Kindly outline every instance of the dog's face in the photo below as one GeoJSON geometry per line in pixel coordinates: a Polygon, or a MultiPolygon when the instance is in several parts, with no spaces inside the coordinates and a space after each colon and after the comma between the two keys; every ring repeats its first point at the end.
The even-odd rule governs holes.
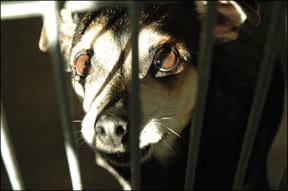
{"type": "MultiPolygon", "coordinates": [[[[85,76],[82,82],[78,83],[73,79],[75,88],[83,99],[83,106],[86,113],[82,125],[82,135],[89,144],[116,163],[127,163],[128,159],[127,155],[129,142],[128,136],[129,130],[128,116],[129,96],[129,86],[131,79],[131,59],[130,32],[126,10],[121,8],[109,8],[98,13],[96,20],[91,24],[72,49],[70,63],[76,75],[85,76]],[[113,19],[113,26],[107,26],[113,19]]],[[[150,11],[155,12],[153,18],[146,11],[142,12],[139,33],[139,55],[140,101],[141,115],[139,145],[144,160],[154,150],[156,145],[161,147],[161,151],[171,144],[189,121],[195,100],[197,80],[197,75],[193,58],[193,40],[189,35],[196,33],[195,28],[186,29],[182,31],[185,26],[181,23],[180,33],[190,40],[190,44],[186,44],[179,36],[176,30],[174,35],[164,29],[164,25],[168,26],[168,19],[178,22],[174,15],[168,15],[169,11],[157,16],[158,7],[151,7],[150,11]]]]}
{"type": "MultiPolygon", "coordinates": [[[[142,160],[148,159],[151,154],[156,153],[161,155],[172,154],[173,150],[173,144],[179,137],[183,129],[188,126],[195,103],[197,86],[197,59],[198,43],[201,19],[206,9],[206,3],[199,1],[194,4],[172,4],[168,5],[162,4],[145,6],[141,12],[139,30],[139,48],[140,110],[140,134],[139,138],[142,160]]],[[[109,7],[84,16],[77,28],[72,23],[73,37],[63,39],[64,52],[69,52],[68,60],[72,73],[72,83],[76,93],[80,96],[83,102],[83,107],[86,114],[82,122],[82,134],[87,143],[93,148],[102,154],[113,164],[124,165],[129,163],[128,149],[129,145],[129,122],[128,118],[129,96],[129,88],[131,81],[131,33],[126,8],[120,7],[109,7]]],[[[219,16],[222,16],[222,23],[219,22],[214,34],[218,40],[227,41],[236,39],[237,35],[235,28],[244,22],[246,16],[240,6],[233,1],[224,1],[218,5],[219,16]]]]}

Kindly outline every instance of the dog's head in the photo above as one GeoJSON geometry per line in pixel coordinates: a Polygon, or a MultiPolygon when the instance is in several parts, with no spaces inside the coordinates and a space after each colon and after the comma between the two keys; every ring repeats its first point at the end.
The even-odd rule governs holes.
{"type": "MultiPolygon", "coordinates": [[[[163,154],[172,152],[170,146],[189,123],[195,103],[197,84],[197,63],[198,41],[200,34],[200,28],[206,9],[206,1],[197,1],[193,3],[171,3],[167,4],[161,3],[144,5],[140,13],[139,34],[139,57],[140,101],[141,115],[139,145],[144,160],[150,153],[157,152],[163,154]]],[[[82,123],[82,134],[87,143],[105,156],[115,164],[127,164],[129,157],[128,152],[129,138],[128,140],[129,125],[128,121],[129,87],[131,80],[131,31],[127,14],[127,8],[118,6],[105,8],[85,15],[77,25],[73,21],[71,14],[66,10],[62,10],[62,19],[60,23],[62,49],[72,72],[72,83],[75,90],[83,101],[83,107],[86,114],[82,123]]],[[[234,1],[219,1],[217,8],[219,18],[215,32],[216,41],[228,41],[237,39],[237,30],[247,17],[257,22],[257,16],[249,9],[244,9],[234,1]]],[[[40,49],[45,49],[45,42],[43,37],[40,41],[40,49]]],[[[41,34],[46,34],[44,29],[41,34]]]]}

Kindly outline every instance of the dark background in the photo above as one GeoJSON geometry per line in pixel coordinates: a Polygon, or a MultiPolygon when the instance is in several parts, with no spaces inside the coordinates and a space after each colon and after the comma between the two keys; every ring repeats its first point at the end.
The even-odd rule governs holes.
{"type": "MultiPolygon", "coordinates": [[[[1,101],[4,106],[11,138],[14,146],[20,169],[24,180],[25,188],[34,190],[45,189],[71,189],[71,185],[64,147],[63,140],[63,136],[58,109],[58,103],[55,90],[52,70],[52,66],[49,55],[39,51],[38,44],[42,22],[41,17],[30,19],[21,19],[5,21],[1,21],[1,101]]],[[[103,188],[108,189],[114,189],[119,188],[115,180],[105,171],[94,164],[94,159],[93,154],[78,135],[80,165],[84,189],[99,189],[103,188]]],[[[274,144],[269,160],[270,167],[268,169],[271,185],[275,188],[279,182],[279,178],[282,176],[283,168],[287,160],[287,106],[282,123],[282,128],[279,133],[279,137],[274,144]]],[[[72,90],[68,74],[66,77],[73,120],[81,120],[83,115],[80,104],[72,90]]],[[[263,16],[261,25],[253,32],[257,40],[265,38],[267,30],[267,24],[269,20],[271,3],[267,2],[262,9],[263,16]]],[[[5,170],[1,161],[1,190],[11,189],[5,170]]],[[[80,123],[73,123],[73,127],[78,133],[80,129],[80,123]]]]}
{"type": "MultiPolygon", "coordinates": [[[[63,136],[59,114],[58,102],[54,84],[55,83],[49,55],[39,51],[38,44],[42,22],[41,17],[38,18],[1,21],[1,101],[4,107],[11,139],[14,146],[20,169],[24,180],[25,188],[34,190],[45,189],[71,189],[70,178],[66,158],[63,140],[63,136]]],[[[79,145],[79,155],[84,188],[101,188],[114,189],[119,185],[112,179],[108,173],[95,165],[92,151],[86,145],[80,137],[80,123],[73,123],[73,127],[76,131],[79,145]]],[[[82,120],[82,111],[78,99],[72,90],[68,75],[66,76],[69,96],[70,100],[73,120],[82,120]]],[[[1,189],[10,189],[10,185],[2,163],[1,164],[1,189]]]]}

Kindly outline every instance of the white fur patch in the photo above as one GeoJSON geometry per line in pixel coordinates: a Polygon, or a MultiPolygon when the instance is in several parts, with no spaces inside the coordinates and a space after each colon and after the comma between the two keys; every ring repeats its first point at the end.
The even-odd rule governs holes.
{"type": "Polygon", "coordinates": [[[85,88],[85,95],[83,95],[84,92],[81,91],[81,87],[76,87],[76,92],[84,96],[83,105],[84,111],[88,112],[94,99],[96,95],[100,93],[99,91],[108,75],[111,71],[113,67],[116,63],[120,55],[120,48],[116,44],[110,31],[108,31],[98,36],[97,35],[100,31],[101,26],[95,26],[83,36],[81,42],[76,45],[72,52],[72,57],[71,64],[73,67],[73,58],[78,52],[82,50],[93,49],[94,53],[92,62],[93,64],[94,72],[86,78],[85,88]],[[93,62],[95,59],[98,62],[93,62]]]}
{"type": "Polygon", "coordinates": [[[168,41],[171,37],[167,35],[164,35],[156,31],[153,27],[154,26],[150,27],[149,26],[145,28],[139,33],[139,57],[140,63],[139,70],[139,75],[140,79],[144,77],[146,74],[149,68],[151,63],[146,63],[141,60],[146,60],[149,54],[149,50],[154,46],[157,45],[162,41],[168,41]]]}
{"type": "Polygon", "coordinates": [[[151,119],[149,123],[144,127],[140,134],[140,148],[143,148],[148,145],[151,144],[159,142],[163,136],[163,131],[161,131],[160,126],[161,126],[157,120],[153,119],[151,119]]]}

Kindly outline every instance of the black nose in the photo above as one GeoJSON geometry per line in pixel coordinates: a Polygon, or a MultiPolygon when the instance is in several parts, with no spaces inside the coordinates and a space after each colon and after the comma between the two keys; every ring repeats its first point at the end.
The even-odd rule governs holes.
{"type": "Polygon", "coordinates": [[[95,129],[96,135],[101,142],[107,146],[118,147],[123,144],[123,145],[127,144],[128,137],[127,128],[127,122],[122,119],[118,118],[108,117],[102,117],[96,122],[95,129]]]}

